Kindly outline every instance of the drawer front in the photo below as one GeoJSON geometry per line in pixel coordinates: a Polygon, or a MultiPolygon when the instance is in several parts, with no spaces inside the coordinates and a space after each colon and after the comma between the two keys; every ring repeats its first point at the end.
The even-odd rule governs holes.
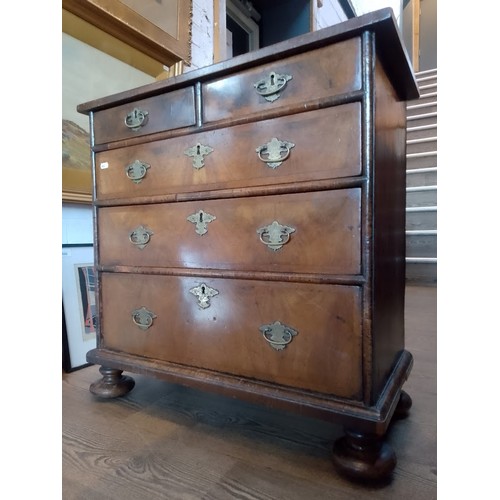
{"type": "Polygon", "coordinates": [[[361,108],[359,102],[232,127],[107,151],[96,154],[97,199],[131,198],[178,193],[259,186],[353,176],[361,174],[361,108]],[[285,144],[276,152],[272,151],[273,138],[292,146],[285,144]],[[209,147],[214,151],[201,150],[203,146],[209,147]],[[200,144],[199,155],[196,144],[200,144]]]}
{"type": "Polygon", "coordinates": [[[95,144],[99,144],[146,135],[166,130],[170,130],[195,125],[195,103],[193,86],[182,89],[108,109],[94,112],[94,137],[95,144]]]}
{"type": "Polygon", "coordinates": [[[351,189],[233,199],[100,208],[98,215],[99,259],[102,266],[117,265],[186,268],[315,273],[328,274],[360,274],[360,219],[361,189],[351,189]]]}
{"type": "Polygon", "coordinates": [[[103,273],[101,280],[101,293],[103,312],[101,327],[102,347],[155,359],[232,374],[354,399],[361,398],[361,295],[358,287],[253,281],[103,273]],[[191,290],[200,288],[213,294],[201,308],[199,299],[191,290]]]}
{"type": "Polygon", "coordinates": [[[263,112],[275,108],[300,104],[309,101],[361,89],[361,45],[358,37],[304,54],[289,57],[227,77],[205,83],[202,87],[204,122],[210,122],[263,112]],[[283,76],[280,80],[279,75],[292,76],[289,80],[283,76]],[[280,89],[275,93],[270,93],[275,89],[280,89]]]}

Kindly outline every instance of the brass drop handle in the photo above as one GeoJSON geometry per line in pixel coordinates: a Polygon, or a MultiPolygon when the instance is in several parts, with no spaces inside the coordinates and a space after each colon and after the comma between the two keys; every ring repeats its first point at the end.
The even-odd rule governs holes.
{"type": "Polygon", "coordinates": [[[289,157],[291,149],[296,145],[291,142],[279,140],[278,138],[274,137],[269,142],[256,148],[256,152],[260,160],[268,165],[269,167],[274,169],[278,167],[289,157]]]}
{"type": "Polygon", "coordinates": [[[146,163],[139,160],[135,160],[134,162],[126,166],[125,169],[126,176],[136,184],[140,183],[146,175],[147,171],[150,167],[150,165],[146,163]]]}
{"type": "Polygon", "coordinates": [[[125,118],[125,125],[130,129],[134,131],[138,131],[141,127],[145,126],[148,120],[148,111],[145,111],[138,108],[134,108],[133,110],[128,113],[125,118]]]}
{"type": "Polygon", "coordinates": [[[158,317],[151,311],[146,308],[147,307],[141,306],[143,307],[133,310],[131,314],[133,323],[141,329],[146,330],[152,326],[154,319],[158,317]]]}
{"type": "Polygon", "coordinates": [[[275,220],[270,224],[260,228],[256,230],[259,235],[260,241],[274,251],[278,250],[290,240],[290,234],[296,231],[296,229],[292,227],[280,224],[279,222],[275,220]]]}
{"type": "Polygon", "coordinates": [[[129,241],[141,250],[149,243],[151,235],[154,235],[153,231],[150,230],[141,225],[140,225],[129,233],[129,241]]]}
{"type": "Polygon", "coordinates": [[[292,328],[278,321],[273,322],[275,323],[263,325],[259,328],[264,338],[270,345],[270,346],[276,350],[281,350],[285,349],[288,344],[292,341],[294,336],[298,335],[298,332],[292,328]]]}
{"type": "Polygon", "coordinates": [[[280,91],[284,89],[288,81],[292,79],[292,75],[280,74],[276,73],[273,71],[266,77],[253,84],[257,93],[265,98],[268,102],[272,102],[276,100],[281,96],[280,91]]]}

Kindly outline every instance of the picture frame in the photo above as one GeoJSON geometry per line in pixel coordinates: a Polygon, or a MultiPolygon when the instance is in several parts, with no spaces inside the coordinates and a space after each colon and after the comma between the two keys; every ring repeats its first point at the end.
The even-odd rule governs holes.
{"type": "Polygon", "coordinates": [[[180,61],[184,61],[187,65],[191,65],[192,4],[192,0],[63,0],[62,8],[155,60],[166,66],[170,66],[180,61]],[[159,18],[166,21],[158,22],[159,18]]]}
{"type": "Polygon", "coordinates": [[[86,360],[86,355],[88,351],[96,347],[97,315],[95,297],[95,287],[94,250],[92,243],[85,244],[62,244],[62,354],[64,371],[70,372],[90,365],[86,360]]]}

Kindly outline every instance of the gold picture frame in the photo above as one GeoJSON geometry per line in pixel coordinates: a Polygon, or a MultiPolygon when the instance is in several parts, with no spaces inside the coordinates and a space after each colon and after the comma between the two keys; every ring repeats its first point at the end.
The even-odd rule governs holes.
{"type": "Polygon", "coordinates": [[[120,40],[126,44],[166,66],[170,66],[182,60],[187,65],[191,65],[192,0],[163,0],[164,3],[151,0],[132,1],[128,0],[62,0],[62,8],[120,40]],[[154,9],[162,9],[169,13],[175,11],[176,19],[170,32],[165,31],[164,25],[157,25],[154,9]],[[128,5],[137,5],[138,12],[128,5]],[[151,9],[144,8],[151,4],[151,9]]]}

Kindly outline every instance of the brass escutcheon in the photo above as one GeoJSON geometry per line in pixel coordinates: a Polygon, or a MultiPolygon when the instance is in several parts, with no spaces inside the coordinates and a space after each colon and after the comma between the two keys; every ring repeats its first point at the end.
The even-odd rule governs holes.
{"type": "Polygon", "coordinates": [[[296,231],[296,229],[292,227],[280,224],[279,222],[275,220],[270,224],[261,228],[257,229],[261,242],[268,246],[271,250],[276,251],[278,250],[290,240],[290,234],[296,231]]]}
{"type": "Polygon", "coordinates": [[[272,72],[266,77],[258,81],[259,82],[254,83],[254,87],[257,93],[265,98],[268,102],[272,102],[276,100],[281,96],[280,91],[284,89],[288,81],[292,79],[292,75],[280,74],[272,72]]]}
{"type": "Polygon", "coordinates": [[[207,225],[211,222],[217,218],[210,214],[203,211],[204,210],[199,210],[199,211],[187,217],[187,220],[195,225],[195,232],[200,235],[207,233],[208,229],[207,225]]]}
{"type": "Polygon", "coordinates": [[[125,167],[126,176],[136,184],[140,183],[146,175],[147,171],[150,167],[150,165],[146,163],[139,160],[135,160],[134,162],[130,164],[125,167]]]}
{"type": "Polygon", "coordinates": [[[282,350],[292,341],[294,336],[298,335],[298,332],[292,328],[278,321],[273,322],[275,323],[263,325],[259,328],[264,338],[270,345],[270,346],[276,350],[282,350]]]}
{"type": "Polygon", "coordinates": [[[256,152],[260,160],[268,165],[269,167],[274,169],[281,165],[288,157],[290,155],[290,151],[295,145],[294,143],[280,140],[274,137],[269,142],[256,148],[256,152]]]}
{"type": "Polygon", "coordinates": [[[196,296],[198,300],[198,304],[201,308],[205,309],[210,307],[210,298],[215,296],[219,294],[219,291],[206,285],[207,284],[203,283],[198,286],[190,289],[189,292],[196,296]]]}
{"type": "Polygon", "coordinates": [[[129,233],[129,241],[137,247],[142,250],[150,241],[150,236],[154,234],[151,230],[148,229],[141,225],[140,225],[129,233]]]}
{"type": "Polygon", "coordinates": [[[152,312],[143,306],[141,308],[133,310],[131,314],[133,323],[143,330],[146,330],[152,326],[154,319],[158,317],[152,312]]]}
{"type": "Polygon", "coordinates": [[[184,153],[187,156],[192,157],[192,163],[194,168],[198,170],[205,166],[204,161],[204,157],[214,151],[212,147],[203,145],[201,143],[197,143],[196,145],[185,150],[184,153]]]}
{"type": "Polygon", "coordinates": [[[125,118],[125,125],[129,128],[134,131],[138,130],[147,123],[148,119],[148,111],[143,111],[138,108],[134,108],[133,110],[128,113],[125,118]]]}

